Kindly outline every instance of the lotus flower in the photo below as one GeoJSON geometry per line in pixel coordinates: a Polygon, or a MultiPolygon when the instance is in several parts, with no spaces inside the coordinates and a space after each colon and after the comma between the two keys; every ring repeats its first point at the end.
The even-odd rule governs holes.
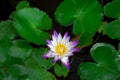
{"type": "Polygon", "coordinates": [[[47,43],[47,45],[50,49],[47,53],[43,55],[43,58],[47,58],[54,57],[53,62],[55,62],[59,60],[69,69],[70,69],[69,56],[73,56],[73,52],[78,52],[79,50],[79,48],[75,47],[78,43],[78,41],[70,41],[70,36],[68,36],[68,32],[65,33],[63,37],[62,36],[59,32],[59,34],[55,31],[54,31],[52,36],[52,40],[47,40],[48,45],[47,43]]]}

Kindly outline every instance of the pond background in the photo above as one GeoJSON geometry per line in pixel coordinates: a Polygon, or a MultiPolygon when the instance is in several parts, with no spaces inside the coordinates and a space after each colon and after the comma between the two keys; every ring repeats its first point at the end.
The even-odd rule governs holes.
{"type": "MultiPolygon", "coordinates": [[[[117,50],[118,44],[118,40],[113,40],[108,37],[107,36],[102,34],[103,33],[97,33],[94,35],[93,44],[92,44],[89,46],[84,48],[78,53],[77,53],[71,58],[69,59],[72,59],[73,63],[72,61],[70,72],[69,74],[66,78],[60,77],[58,77],[56,76],[58,80],[80,80],[78,76],[77,75],[77,69],[78,65],[82,62],[93,62],[93,60],[90,55],[89,53],[90,49],[94,43],[100,42],[104,42],[112,44],[117,50]]],[[[72,31],[72,25],[70,26],[59,29],[60,25],[61,24],[58,24],[54,17],[54,15],[53,15],[57,7],[63,0],[28,0],[28,3],[29,1],[31,7],[36,7],[45,12],[50,16],[53,21],[53,26],[52,24],[53,29],[59,31],[57,32],[61,31],[59,32],[63,31],[63,34],[66,30],[67,31],[71,34],[69,35],[75,36],[71,33],[72,31]]],[[[7,20],[8,19],[10,14],[14,11],[16,6],[19,1],[22,1],[20,0],[0,0],[0,21],[5,20],[7,20]]],[[[100,2],[100,4],[101,2],[103,6],[108,2],[113,1],[111,0],[104,0],[104,2],[103,4],[103,0],[99,0],[100,2]]],[[[106,20],[104,21],[108,20],[106,21],[112,21],[113,19],[106,17],[104,17],[103,21],[106,20]]],[[[36,47],[38,46],[36,45],[32,45],[36,47]]],[[[52,72],[53,70],[51,69],[50,71],[52,72]]]]}

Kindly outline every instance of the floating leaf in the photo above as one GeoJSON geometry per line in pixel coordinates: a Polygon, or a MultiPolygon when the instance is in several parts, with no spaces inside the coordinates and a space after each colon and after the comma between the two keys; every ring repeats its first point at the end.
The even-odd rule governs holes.
{"type": "Polygon", "coordinates": [[[23,40],[17,40],[13,41],[13,46],[10,47],[10,55],[13,57],[19,58],[23,60],[25,60],[32,52],[32,47],[31,46],[27,41],[23,40]]]}
{"type": "Polygon", "coordinates": [[[118,71],[120,71],[120,63],[119,65],[120,61],[120,54],[116,60],[115,59],[116,66],[117,64],[118,71]]]}
{"type": "Polygon", "coordinates": [[[93,39],[92,35],[88,34],[89,33],[85,33],[81,35],[80,34],[79,45],[80,46],[87,46],[91,44],[93,40],[93,39]]]}
{"type": "Polygon", "coordinates": [[[37,49],[39,48],[35,48],[34,50],[33,48],[33,54],[25,61],[25,65],[32,68],[39,68],[50,69],[51,68],[53,64],[52,59],[46,59],[42,58],[43,54],[45,53],[47,49],[41,48],[37,49]]]}
{"type": "Polygon", "coordinates": [[[5,73],[3,69],[1,67],[0,69],[0,80],[4,80],[3,79],[5,75],[5,73]]]}
{"type": "Polygon", "coordinates": [[[29,7],[29,3],[26,1],[22,1],[18,3],[16,7],[17,10],[29,7]]]}
{"type": "Polygon", "coordinates": [[[105,22],[102,22],[101,26],[99,27],[98,32],[101,33],[102,32],[104,36],[105,32],[105,26],[109,23],[105,22]]]}
{"type": "Polygon", "coordinates": [[[79,35],[77,34],[81,34],[87,32],[90,34],[94,34],[100,25],[102,20],[102,10],[101,6],[97,0],[64,0],[58,7],[55,13],[55,17],[60,24],[63,25],[67,25],[73,23],[74,23],[73,26],[73,30],[74,34],[79,35]]]}
{"type": "Polygon", "coordinates": [[[98,27],[100,27],[102,20],[102,8],[100,4],[97,0],[64,0],[58,7],[54,15],[55,15],[56,20],[62,25],[68,25],[73,23],[73,33],[76,35],[82,35],[82,38],[80,38],[80,41],[83,42],[83,40],[87,39],[85,40],[89,39],[89,43],[87,40],[87,42],[82,44],[80,43],[78,43],[82,46],[85,46],[90,44],[92,42],[92,38],[95,32],[97,31],[98,27]],[[87,36],[86,34],[87,32],[87,36]]]}
{"type": "Polygon", "coordinates": [[[9,59],[10,58],[9,53],[10,52],[9,47],[13,46],[12,45],[12,41],[11,43],[10,39],[7,39],[9,38],[4,35],[4,34],[0,34],[0,66],[3,66],[9,59]]]}
{"type": "Polygon", "coordinates": [[[81,77],[82,79],[89,80],[115,80],[119,78],[120,77],[119,74],[120,73],[118,69],[118,66],[116,65],[120,65],[116,62],[118,62],[117,60],[119,55],[118,54],[114,47],[108,44],[100,43],[96,43],[91,49],[90,51],[93,58],[96,62],[96,63],[85,62],[85,63],[80,64],[79,68],[78,73],[81,77]]]}
{"type": "Polygon", "coordinates": [[[0,24],[0,40],[3,36],[3,39],[5,37],[10,39],[14,39],[16,36],[16,32],[13,26],[13,22],[11,20],[7,20],[5,21],[1,21],[0,24]]]}
{"type": "Polygon", "coordinates": [[[62,73],[64,77],[68,76],[69,71],[63,64],[62,66],[62,73]]]}
{"type": "Polygon", "coordinates": [[[34,53],[33,58],[36,62],[44,68],[46,69],[50,69],[54,63],[53,63],[52,59],[45,59],[41,57],[48,51],[46,48],[40,48],[38,49],[34,49],[34,53]]]}
{"type": "Polygon", "coordinates": [[[26,68],[24,66],[15,64],[13,66],[12,64],[9,68],[7,72],[9,72],[7,74],[13,79],[11,80],[16,80],[20,79],[21,80],[23,77],[24,79],[24,76],[28,74],[26,68]]]}
{"type": "Polygon", "coordinates": [[[57,64],[55,64],[54,69],[55,74],[60,77],[61,76],[67,77],[66,76],[68,75],[69,71],[64,65],[61,66],[57,64]]]}
{"type": "Polygon", "coordinates": [[[119,32],[120,26],[120,19],[116,20],[115,20],[111,22],[107,25],[105,27],[105,32],[110,38],[115,39],[119,39],[120,41],[120,30],[119,32]]]}
{"type": "Polygon", "coordinates": [[[54,69],[55,74],[60,77],[61,76],[62,76],[61,66],[57,64],[55,64],[54,69]]]}
{"type": "Polygon", "coordinates": [[[104,12],[106,16],[113,18],[120,18],[120,0],[113,0],[112,2],[106,3],[108,4],[104,6],[104,12]]]}
{"type": "Polygon", "coordinates": [[[116,65],[114,60],[118,57],[118,54],[114,47],[108,44],[100,43],[96,43],[91,49],[91,51],[90,51],[93,58],[96,62],[102,66],[108,67],[115,70],[116,69],[116,65]],[[106,58],[103,58],[104,57],[106,58]]]}
{"type": "Polygon", "coordinates": [[[14,26],[21,37],[26,39],[31,42],[38,44],[43,44],[47,43],[44,41],[49,38],[49,35],[45,32],[41,30],[47,30],[51,28],[51,24],[52,24],[51,20],[46,13],[45,13],[41,11],[36,8],[24,8],[19,10],[18,10],[15,15],[14,20],[14,26]]]}
{"type": "Polygon", "coordinates": [[[81,78],[81,79],[85,80],[83,79],[88,80],[116,80],[118,77],[118,73],[117,75],[115,71],[115,74],[113,70],[113,72],[110,70],[105,68],[100,65],[93,63],[85,62],[86,63],[82,63],[80,66],[79,71],[78,69],[79,73],[79,74],[81,78]]]}
{"type": "Polygon", "coordinates": [[[120,55],[120,42],[118,45],[118,51],[120,55]]]}
{"type": "Polygon", "coordinates": [[[56,78],[49,72],[43,69],[28,69],[29,76],[29,80],[56,80],[56,78]]]}

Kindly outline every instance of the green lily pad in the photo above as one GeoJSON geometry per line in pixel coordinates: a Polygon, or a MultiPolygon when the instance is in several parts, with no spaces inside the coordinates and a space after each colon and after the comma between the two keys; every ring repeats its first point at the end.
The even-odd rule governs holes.
{"type": "Polygon", "coordinates": [[[20,36],[25,39],[29,41],[39,45],[40,44],[44,44],[46,43],[46,39],[50,38],[49,37],[48,33],[44,31],[41,30],[47,30],[51,28],[52,21],[51,20],[47,14],[42,11],[41,11],[36,8],[25,8],[18,10],[15,14],[13,24],[14,22],[14,26],[20,36]]]}
{"type": "Polygon", "coordinates": [[[5,37],[10,39],[14,39],[17,35],[17,34],[13,26],[13,22],[11,20],[7,20],[5,21],[1,21],[0,24],[0,39],[5,38],[5,37]]]}
{"type": "Polygon", "coordinates": [[[96,0],[64,0],[57,8],[54,14],[56,19],[62,26],[66,26],[72,24],[73,24],[73,33],[76,35],[82,35],[82,38],[80,38],[79,43],[81,46],[85,46],[90,45],[91,42],[92,44],[92,40],[93,36],[97,30],[100,26],[102,22],[102,8],[100,3],[96,0]],[[86,44],[84,40],[86,39],[86,40],[88,39],[87,43],[86,41],[86,44]],[[83,41],[84,43],[82,44],[83,41]]]}
{"type": "Polygon", "coordinates": [[[78,68],[78,73],[83,80],[85,79],[86,80],[115,80],[119,79],[120,76],[119,75],[120,73],[118,68],[120,67],[118,65],[120,64],[117,62],[120,62],[118,59],[119,55],[118,53],[112,45],[103,43],[96,43],[91,49],[90,51],[91,55],[96,62],[96,63],[89,62],[85,62],[81,64],[80,65],[78,68]]]}
{"type": "Polygon", "coordinates": [[[119,32],[120,26],[120,19],[116,20],[115,20],[111,22],[107,25],[105,27],[105,34],[107,34],[110,38],[115,39],[116,39],[120,40],[120,30],[119,32]]]}
{"type": "Polygon", "coordinates": [[[103,67],[97,64],[88,62],[84,62],[86,63],[82,63],[80,66],[79,70],[79,74],[81,78],[81,79],[86,80],[116,80],[118,78],[118,74],[115,73],[110,70],[103,67]]]}
{"type": "Polygon", "coordinates": [[[114,18],[120,18],[120,0],[114,0],[111,2],[107,3],[104,7],[104,14],[109,17],[114,18]]]}
{"type": "Polygon", "coordinates": [[[60,64],[55,64],[54,69],[55,74],[60,77],[62,76],[65,77],[68,75],[69,71],[62,63],[62,66],[58,65],[60,64]]]}
{"type": "Polygon", "coordinates": [[[26,1],[22,1],[18,3],[16,7],[16,11],[17,10],[29,7],[29,3],[26,1]]]}
{"type": "Polygon", "coordinates": [[[81,33],[87,32],[91,34],[94,34],[100,25],[102,20],[102,8],[100,4],[97,0],[64,0],[58,7],[54,15],[55,15],[56,20],[62,25],[68,25],[73,23],[73,30],[74,34],[78,35],[79,34],[83,34],[81,33]]]}
{"type": "Polygon", "coordinates": [[[10,56],[22,59],[23,60],[25,60],[32,52],[32,47],[31,46],[27,41],[23,40],[16,40],[14,41],[13,42],[13,46],[10,47],[10,56]]]}
{"type": "Polygon", "coordinates": [[[56,79],[53,74],[43,69],[30,69],[29,67],[28,71],[29,75],[29,80],[56,80],[56,79]]]}
{"type": "MultiPolygon", "coordinates": [[[[115,62],[115,60],[118,56],[118,54],[114,47],[108,44],[101,43],[97,43],[91,48],[90,52],[93,58],[96,62],[102,66],[108,67],[115,70],[116,68],[117,69],[115,62]],[[105,57],[105,58],[104,59],[104,57],[105,57]]],[[[116,71],[117,71],[118,70],[116,70],[116,71]]]]}

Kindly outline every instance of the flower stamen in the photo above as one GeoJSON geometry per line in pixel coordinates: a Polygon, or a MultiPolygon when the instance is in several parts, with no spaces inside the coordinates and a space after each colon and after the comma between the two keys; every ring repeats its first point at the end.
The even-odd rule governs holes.
{"type": "Polygon", "coordinates": [[[66,52],[66,46],[63,44],[57,44],[57,46],[55,48],[57,54],[61,56],[65,54],[64,53],[66,52]]]}

